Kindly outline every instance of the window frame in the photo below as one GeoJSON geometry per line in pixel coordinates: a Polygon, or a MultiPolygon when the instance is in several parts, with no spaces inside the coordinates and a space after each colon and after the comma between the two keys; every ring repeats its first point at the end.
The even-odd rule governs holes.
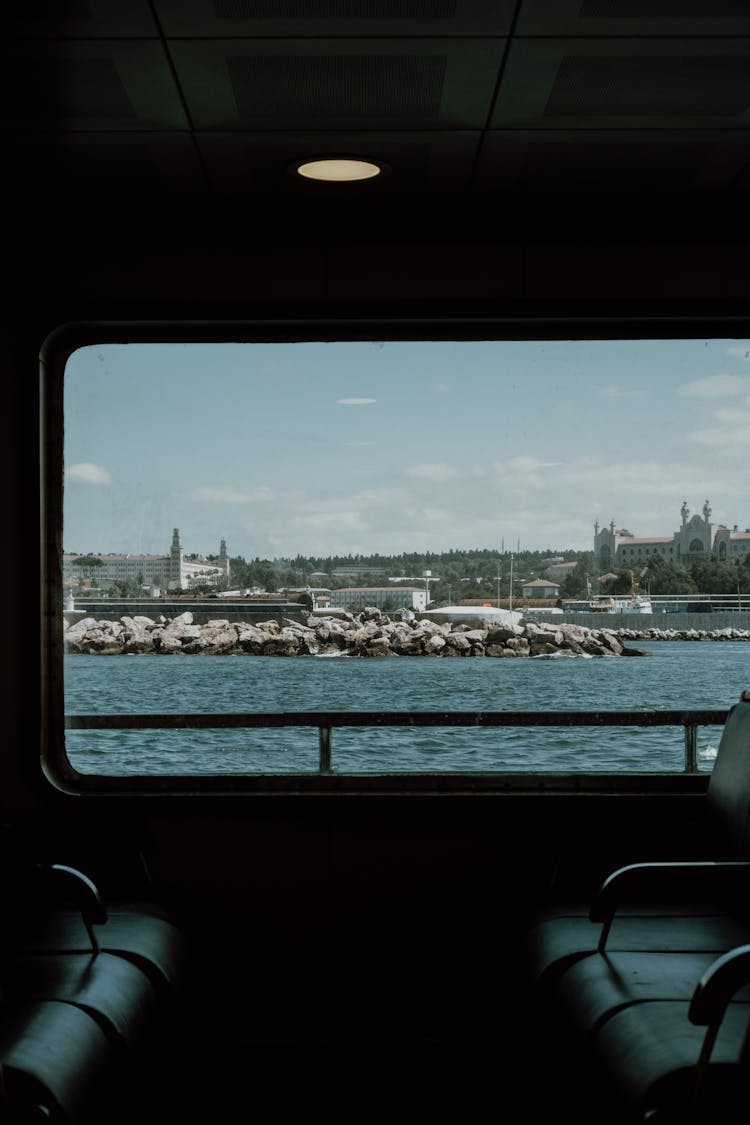
{"type": "Polygon", "coordinates": [[[750,318],[738,316],[610,316],[462,315],[444,317],[385,315],[286,319],[283,315],[246,320],[82,321],[62,325],[48,335],[40,349],[41,537],[41,770],[48,784],[59,794],[94,797],[195,796],[405,795],[492,794],[648,793],[701,794],[707,789],[708,775],[686,773],[578,774],[528,772],[491,774],[406,772],[371,775],[319,774],[258,775],[144,775],[110,776],[82,774],[71,765],[65,748],[63,609],[62,575],[63,535],[64,375],[67,359],[77,348],[101,344],[174,343],[263,343],[392,340],[471,340],[490,339],[514,341],[640,339],[683,339],[747,337],[750,333],[750,318]]]}

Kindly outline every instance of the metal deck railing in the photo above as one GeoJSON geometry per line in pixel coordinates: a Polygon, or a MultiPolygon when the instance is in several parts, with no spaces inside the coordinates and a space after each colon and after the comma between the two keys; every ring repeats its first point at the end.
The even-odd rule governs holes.
{"type": "Polygon", "coordinates": [[[466,727],[490,728],[509,727],[682,727],[684,734],[684,773],[697,774],[697,731],[701,726],[724,726],[729,709],[692,709],[687,710],[605,711],[362,711],[240,713],[66,715],[65,724],[68,730],[215,729],[313,727],[318,729],[319,752],[318,771],[322,776],[333,772],[333,731],[338,728],[401,727],[415,728],[466,727]]]}

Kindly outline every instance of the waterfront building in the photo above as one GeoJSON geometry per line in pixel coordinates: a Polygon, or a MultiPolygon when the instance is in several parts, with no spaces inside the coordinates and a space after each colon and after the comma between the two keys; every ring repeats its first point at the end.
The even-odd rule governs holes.
{"type": "Polygon", "coordinates": [[[560,587],[558,583],[542,578],[540,578],[521,585],[521,596],[525,599],[543,598],[545,599],[558,597],[560,587]]]}
{"type": "Polygon", "coordinates": [[[211,585],[221,589],[229,587],[230,567],[225,539],[221,540],[218,559],[210,560],[194,556],[186,559],[181,546],[179,529],[175,527],[169,553],[163,555],[145,554],[63,554],[63,585],[67,587],[80,587],[93,584],[104,590],[115,582],[128,580],[163,590],[188,589],[202,585],[211,585]],[[92,564],[89,559],[99,560],[92,564]]]}
{"type": "Polygon", "coordinates": [[[371,607],[388,610],[405,609],[420,611],[426,610],[427,595],[425,587],[397,586],[383,586],[379,587],[347,587],[331,591],[331,607],[360,610],[364,608],[371,607]]]}
{"type": "Polygon", "coordinates": [[[600,528],[597,520],[594,525],[594,554],[596,570],[600,573],[613,567],[622,567],[639,563],[644,564],[655,555],[659,555],[666,561],[688,563],[693,560],[745,558],[750,551],[750,529],[739,530],[736,524],[731,530],[723,524],[712,522],[710,503],[706,499],[701,514],[691,514],[686,502],[680,507],[681,527],[671,535],[644,537],[635,536],[628,529],[616,529],[613,520],[607,528],[600,528]]]}

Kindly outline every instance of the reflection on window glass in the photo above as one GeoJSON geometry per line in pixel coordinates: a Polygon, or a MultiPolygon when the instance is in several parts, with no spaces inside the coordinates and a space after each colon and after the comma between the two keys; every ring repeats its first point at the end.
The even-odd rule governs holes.
{"type": "MultiPolygon", "coordinates": [[[[750,541],[746,460],[750,395],[750,347],[740,340],[404,341],[91,345],[73,352],[65,369],[63,584],[66,712],[69,716],[138,714],[183,716],[341,712],[649,711],[730,707],[744,687],[750,608],[750,541]]],[[[317,726],[223,727],[208,729],[68,730],[66,751],[75,769],[90,774],[216,774],[472,772],[671,772],[683,769],[684,745],[681,728],[334,727],[326,752],[317,726]]],[[[698,768],[710,771],[719,735],[707,727],[698,736],[698,768]]]]}

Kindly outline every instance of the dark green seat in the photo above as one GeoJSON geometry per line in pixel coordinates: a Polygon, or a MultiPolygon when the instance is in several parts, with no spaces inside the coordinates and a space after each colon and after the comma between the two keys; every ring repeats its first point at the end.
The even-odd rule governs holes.
{"type": "Polygon", "coordinates": [[[750,817],[750,692],[745,692],[729,713],[706,794],[707,813],[714,831],[714,853],[701,861],[640,863],[619,868],[604,881],[593,901],[573,903],[541,913],[528,936],[531,979],[542,985],[575,961],[605,950],[668,952],[701,951],[719,953],[750,940],[750,839],[747,828],[750,817]]]}
{"type": "Polygon", "coordinates": [[[95,884],[82,871],[65,865],[52,864],[16,867],[9,876],[13,886],[6,899],[14,905],[7,916],[4,946],[16,955],[106,953],[123,959],[138,967],[165,999],[179,990],[185,972],[187,952],[186,936],[158,903],[144,900],[125,903],[105,904],[95,884]]]}
{"type": "Polygon", "coordinates": [[[737,1096],[750,1078],[750,957],[748,827],[750,812],[750,693],[745,692],[729,713],[706,796],[716,832],[715,858],[696,862],[640,863],[620,868],[605,880],[591,904],[575,904],[540,918],[529,934],[534,1022],[550,1059],[560,1053],[581,1070],[581,1090],[591,1078],[593,1119],[641,1122],[697,1122],[716,1125],[737,1121],[737,1096]]]}
{"type": "Polygon", "coordinates": [[[149,903],[122,905],[110,913],[93,882],[79,870],[63,865],[16,866],[5,870],[6,905],[0,962],[0,1062],[6,1102],[0,1119],[20,1122],[51,1119],[70,1125],[106,1118],[149,1065],[149,1052],[174,1030],[185,958],[185,936],[158,906],[149,903]]]}
{"type": "Polygon", "coordinates": [[[69,1125],[90,1120],[95,1107],[104,1094],[115,1067],[116,1050],[94,1018],[74,1005],[59,1001],[4,1001],[0,1001],[0,1120],[14,1123],[50,1121],[50,1125],[69,1125]]]}

